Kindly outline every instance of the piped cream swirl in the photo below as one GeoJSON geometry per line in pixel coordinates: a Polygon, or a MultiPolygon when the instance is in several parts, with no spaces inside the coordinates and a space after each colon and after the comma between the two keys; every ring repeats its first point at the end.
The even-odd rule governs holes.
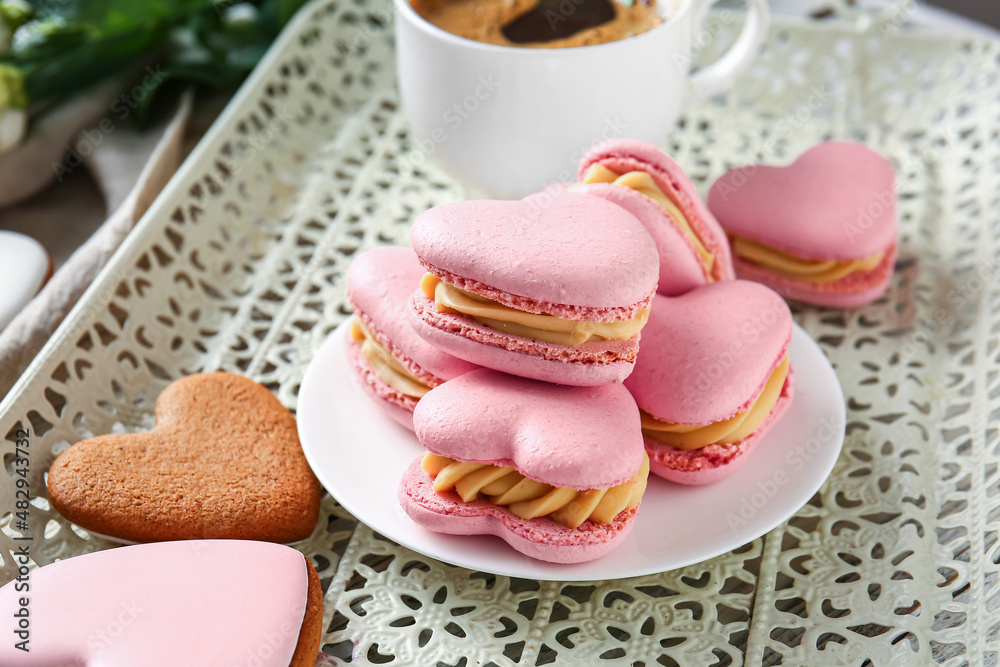
{"type": "Polygon", "coordinates": [[[528,478],[511,468],[473,462],[463,462],[428,452],[422,460],[422,468],[434,478],[434,490],[439,493],[454,490],[465,503],[481,497],[498,506],[506,506],[512,514],[526,520],[546,516],[569,528],[576,528],[588,519],[596,523],[611,523],[622,511],[637,507],[645,490],[650,464],[646,455],[634,477],[610,488],[582,490],[549,485],[528,478]]]}
{"type": "Polygon", "coordinates": [[[430,386],[422,381],[407,370],[396,357],[375,339],[368,329],[358,317],[353,317],[350,334],[354,343],[361,346],[361,353],[376,375],[389,386],[403,395],[418,399],[422,397],[431,390],[430,386]]]}

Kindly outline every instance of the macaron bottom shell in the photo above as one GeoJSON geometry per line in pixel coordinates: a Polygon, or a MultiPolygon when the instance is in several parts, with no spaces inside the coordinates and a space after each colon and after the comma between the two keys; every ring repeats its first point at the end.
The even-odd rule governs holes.
{"type": "Polygon", "coordinates": [[[494,535],[501,538],[517,551],[530,557],[554,563],[577,563],[595,560],[611,552],[624,541],[632,529],[638,508],[621,512],[611,524],[596,524],[588,520],[577,529],[567,528],[545,517],[528,520],[520,519],[505,509],[480,499],[465,504],[456,493],[448,492],[440,494],[434,491],[432,478],[421,468],[421,457],[415,460],[405,472],[399,486],[398,499],[404,511],[417,524],[431,531],[459,535],[494,535]]]}
{"type": "Polygon", "coordinates": [[[360,351],[360,346],[354,343],[350,335],[344,337],[345,343],[345,353],[352,371],[358,379],[362,389],[369,398],[374,402],[394,421],[412,431],[414,430],[413,419],[413,412],[417,399],[403,394],[392,388],[379,377],[363,357],[360,351]]]}
{"type": "Polygon", "coordinates": [[[767,417],[753,434],[733,445],[712,445],[694,450],[682,450],[645,437],[645,444],[650,463],[650,472],[672,482],[689,485],[711,484],[727,477],[737,470],[747,459],[770,429],[777,423],[787,410],[794,396],[793,381],[793,372],[790,368],[779,398],[767,417]]]}
{"type": "Polygon", "coordinates": [[[758,265],[735,256],[733,261],[738,278],[757,282],[768,286],[786,298],[816,305],[838,308],[853,308],[871,303],[885,293],[891,283],[897,255],[897,246],[893,245],[886,253],[884,258],[875,269],[867,272],[852,274],[834,282],[821,284],[810,283],[774,274],[758,265]]]}
{"type": "Polygon", "coordinates": [[[519,376],[557,384],[580,386],[596,386],[615,382],[620,383],[632,372],[639,345],[639,335],[627,340],[594,342],[575,347],[557,345],[506,334],[489,328],[471,319],[438,311],[433,301],[418,293],[411,299],[410,322],[421,337],[449,354],[481,366],[519,376]]]}

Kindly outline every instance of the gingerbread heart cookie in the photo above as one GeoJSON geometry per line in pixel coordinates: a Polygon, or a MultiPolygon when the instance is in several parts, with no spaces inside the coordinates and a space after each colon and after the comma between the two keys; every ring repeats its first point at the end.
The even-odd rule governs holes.
{"type": "Polygon", "coordinates": [[[188,376],[169,385],[156,402],[156,428],[146,433],[101,435],[79,442],[57,457],[48,474],[48,492],[51,503],[62,516],[84,528],[122,541],[143,542],[207,538],[248,539],[288,543],[309,537],[318,519],[321,488],[306,461],[299,442],[295,419],[265,387],[238,375],[218,372],[188,376]]]}

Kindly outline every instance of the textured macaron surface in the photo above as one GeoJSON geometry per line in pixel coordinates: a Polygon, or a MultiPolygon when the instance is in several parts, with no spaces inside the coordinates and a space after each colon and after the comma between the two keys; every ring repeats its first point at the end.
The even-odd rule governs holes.
{"type": "Polygon", "coordinates": [[[585,387],[558,386],[483,369],[474,371],[432,390],[417,404],[414,414],[414,427],[420,443],[431,452],[455,459],[513,467],[525,476],[550,485],[580,489],[609,487],[623,482],[633,476],[642,464],[644,450],[638,409],[628,391],[620,384],[585,387]]]}
{"type": "MultiPolygon", "coordinates": [[[[578,166],[578,177],[582,178],[588,169],[595,164],[619,160],[624,161],[637,165],[646,165],[673,176],[683,176],[684,181],[691,182],[676,161],[655,145],[633,139],[623,138],[612,138],[598,143],[591,147],[581,160],[578,166]]],[[[691,184],[691,191],[686,194],[696,194],[691,184]]]]}
{"type": "Polygon", "coordinates": [[[425,341],[410,326],[408,319],[409,301],[425,272],[412,249],[398,246],[382,246],[371,249],[359,256],[351,263],[346,276],[347,297],[360,316],[367,321],[375,336],[386,339],[383,344],[390,352],[394,348],[425,371],[441,380],[449,380],[475,368],[473,364],[456,358],[441,351],[425,341]]]}
{"type": "Polygon", "coordinates": [[[864,145],[847,142],[825,142],[808,149],[788,166],[755,165],[728,170],[711,187],[708,198],[709,207],[727,231],[807,259],[853,259],[867,257],[886,250],[896,242],[897,228],[895,170],[887,159],[864,145]]]}
{"type": "Polygon", "coordinates": [[[727,419],[744,410],[756,399],[774,370],[787,353],[792,331],[791,313],[783,299],[771,289],[753,282],[737,280],[710,284],[678,297],[657,296],[654,300],[649,321],[643,332],[635,370],[624,382],[641,408],[659,420],[670,423],[698,425],[727,419]]]}
{"type": "Polygon", "coordinates": [[[19,600],[29,594],[18,590],[16,580],[0,589],[0,612],[10,625],[17,626],[16,613],[27,608],[30,615],[28,653],[15,648],[16,637],[9,629],[0,645],[0,665],[7,667],[134,667],[223,666],[245,664],[249,654],[259,667],[288,667],[292,662],[307,609],[309,574],[304,556],[290,547],[260,542],[227,540],[172,542],[124,547],[68,558],[33,571],[30,577],[30,606],[22,607],[19,600]]]}
{"type": "Polygon", "coordinates": [[[550,200],[534,198],[520,201],[499,201],[487,200],[455,202],[431,208],[416,219],[411,230],[411,240],[420,260],[433,270],[461,277],[516,296],[538,301],[587,308],[619,308],[644,302],[657,286],[658,258],[650,236],[640,222],[623,208],[601,199],[571,192],[561,192],[550,200]]]}

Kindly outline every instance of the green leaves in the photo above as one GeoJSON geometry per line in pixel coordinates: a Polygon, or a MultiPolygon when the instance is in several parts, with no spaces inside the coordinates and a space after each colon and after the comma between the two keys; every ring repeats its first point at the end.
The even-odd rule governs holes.
{"type": "Polygon", "coordinates": [[[25,94],[23,76],[19,70],[8,65],[0,65],[0,112],[4,111],[9,108],[18,109],[24,109],[27,104],[27,98],[25,94]]]}
{"type": "Polygon", "coordinates": [[[303,4],[303,0],[275,0],[274,4],[278,24],[283,26],[287,23],[303,4]]]}
{"type": "Polygon", "coordinates": [[[0,154],[8,151],[20,144],[26,132],[27,115],[25,110],[26,100],[23,77],[20,71],[13,67],[0,64],[0,154]]]}
{"type": "MultiPolygon", "coordinates": [[[[221,88],[235,86],[252,70],[283,26],[301,6],[305,0],[255,0],[244,2],[201,0],[51,0],[29,4],[21,0],[0,0],[0,23],[9,14],[8,26],[17,26],[9,54],[0,47],[0,64],[18,73],[23,85],[21,89],[30,104],[57,103],[112,76],[133,76],[147,65],[154,65],[164,74],[151,84],[156,89],[168,84],[179,89],[185,84],[221,88]]],[[[138,106],[135,116],[140,122],[149,118],[155,96],[151,90],[138,106]]]]}

